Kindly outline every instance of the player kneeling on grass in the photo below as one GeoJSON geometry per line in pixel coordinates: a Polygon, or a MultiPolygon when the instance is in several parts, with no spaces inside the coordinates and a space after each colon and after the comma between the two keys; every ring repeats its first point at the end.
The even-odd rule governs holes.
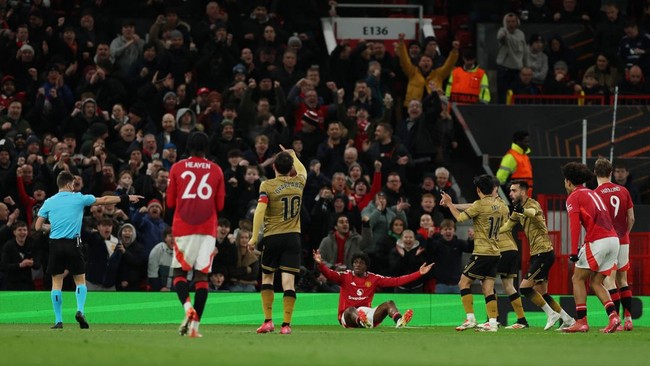
{"type": "Polygon", "coordinates": [[[377,288],[386,287],[397,287],[413,281],[428,273],[433,265],[424,263],[419,270],[410,274],[398,277],[386,277],[366,271],[370,265],[369,257],[363,253],[352,255],[352,269],[341,273],[335,271],[327,267],[322,261],[320,251],[314,251],[313,257],[319,269],[327,279],[338,284],[341,288],[340,292],[338,314],[339,322],[346,328],[375,328],[389,315],[396,324],[396,328],[401,328],[407,325],[413,315],[413,310],[408,310],[402,315],[392,300],[385,302],[374,308],[371,304],[377,288]]]}

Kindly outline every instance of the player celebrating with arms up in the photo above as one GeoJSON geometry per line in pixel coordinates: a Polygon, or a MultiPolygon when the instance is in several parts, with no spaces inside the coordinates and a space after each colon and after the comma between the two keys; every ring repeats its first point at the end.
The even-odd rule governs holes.
{"type": "Polygon", "coordinates": [[[173,283],[186,315],[179,329],[179,334],[194,337],[201,337],[198,332],[199,324],[208,297],[208,275],[211,268],[217,233],[217,213],[223,209],[225,197],[225,189],[223,173],[218,165],[206,159],[205,156],[209,150],[209,138],[204,132],[194,132],[188,137],[187,148],[191,156],[174,164],[170,170],[166,201],[168,208],[175,208],[172,226],[172,234],[175,238],[172,265],[174,278],[173,283]],[[189,295],[189,285],[186,278],[188,271],[194,269],[194,278],[196,290],[193,307],[189,295]]]}
{"type": "Polygon", "coordinates": [[[257,330],[257,333],[266,333],[274,331],[274,325],[272,321],[272,309],[274,294],[273,286],[275,273],[278,269],[282,271],[282,277],[284,316],[280,334],[291,334],[290,324],[296,299],[295,284],[295,274],[300,272],[300,219],[302,196],[307,177],[306,169],[297,157],[294,151],[286,149],[280,144],[282,151],[276,155],[273,165],[276,177],[261,183],[258,202],[254,215],[252,237],[249,242],[249,250],[254,250],[263,224],[262,255],[261,265],[262,275],[261,295],[265,321],[257,330]]]}
{"type": "Polygon", "coordinates": [[[603,200],[594,192],[583,185],[593,178],[593,174],[586,165],[580,163],[572,162],[562,166],[566,191],[569,195],[566,202],[570,225],[571,261],[576,262],[572,279],[574,298],[576,306],[577,319],[575,324],[563,331],[571,333],[588,331],[586,299],[587,295],[585,281],[590,280],[592,289],[604,306],[609,317],[609,325],[600,331],[608,333],[614,333],[620,323],[613,303],[608,292],[603,285],[604,280],[616,267],[616,263],[619,247],[619,240],[603,200]],[[585,243],[578,249],[582,226],[586,229],[585,243]]]}
{"type": "Polygon", "coordinates": [[[327,279],[341,285],[338,313],[339,322],[346,328],[376,328],[388,315],[394,320],[398,329],[406,326],[413,316],[413,310],[408,310],[402,315],[392,300],[386,301],[373,309],[371,304],[377,289],[383,287],[397,287],[416,280],[430,271],[433,263],[429,264],[423,263],[419,270],[410,274],[398,277],[386,277],[367,272],[370,262],[368,255],[364,253],[355,254],[352,258],[353,269],[342,273],[331,270],[323,262],[319,251],[314,251],[313,257],[319,269],[327,279]]]}

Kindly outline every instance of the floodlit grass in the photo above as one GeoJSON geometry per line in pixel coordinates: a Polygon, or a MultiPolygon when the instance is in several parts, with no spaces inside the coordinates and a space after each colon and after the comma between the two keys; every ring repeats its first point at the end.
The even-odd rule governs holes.
{"type": "Polygon", "coordinates": [[[205,325],[200,328],[204,338],[194,339],[177,336],[177,325],[92,325],[90,330],[80,330],[76,323],[68,323],[63,330],[50,330],[46,324],[0,324],[0,358],[2,365],[63,365],[67,366],[82,365],[98,366],[103,365],[329,365],[525,365],[649,365],[650,328],[636,328],[631,332],[612,334],[600,334],[596,328],[585,334],[565,334],[533,328],[521,330],[500,329],[498,333],[457,332],[451,327],[444,327],[395,329],[386,324],[376,329],[345,329],[335,326],[296,326],[292,335],[279,335],[279,326],[273,334],[255,335],[256,326],[239,326],[205,325]]]}

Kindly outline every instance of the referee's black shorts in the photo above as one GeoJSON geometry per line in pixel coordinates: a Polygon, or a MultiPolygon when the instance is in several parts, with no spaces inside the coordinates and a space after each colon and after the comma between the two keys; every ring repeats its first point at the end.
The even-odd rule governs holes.
{"type": "Polygon", "coordinates": [[[50,250],[48,262],[48,270],[49,274],[54,275],[62,274],[67,268],[71,275],[85,274],[85,263],[83,249],[81,242],[76,239],[50,239],[50,250]]]}
{"type": "Polygon", "coordinates": [[[261,242],[262,248],[262,255],[261,264],[263,273],[273,273],[279,269],[285,272],[296,274],[300,272],[300,256],[301,252],[300,233],[285,233],[264,237],[261,242]]]}

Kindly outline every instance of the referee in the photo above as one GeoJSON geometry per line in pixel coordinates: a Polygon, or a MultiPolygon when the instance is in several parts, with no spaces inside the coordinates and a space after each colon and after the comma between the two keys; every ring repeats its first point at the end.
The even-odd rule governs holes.
{"type": "Polygon", "coordinates": [[[48,270],[52,277],[52,288],[51,295],[55,316],[55,323],[52,329],[62,329],[62,294],[63,276],[64,270],[68,269],[73,276],[76,288],[77,311],[75,317],[81,329],[88,329],[89,325],[84,316],[84,307],[87,290],[85,279],[85,262],[83,256],[80,236],[83,214],[86,206],[136,202],[144,197],[137,195],[105,196],[98,198],[92,195],[84,195],[78,192],[74,192],[74,176],[66,171],[62,171],[57,178],[58,193],[46,200],[38,213],[38,217],[35,224],[35,229],[40,231],[45,228],[45,221],[49,220],[50,226],[49,235],[51,248],[48,263],[48,270]]]}

